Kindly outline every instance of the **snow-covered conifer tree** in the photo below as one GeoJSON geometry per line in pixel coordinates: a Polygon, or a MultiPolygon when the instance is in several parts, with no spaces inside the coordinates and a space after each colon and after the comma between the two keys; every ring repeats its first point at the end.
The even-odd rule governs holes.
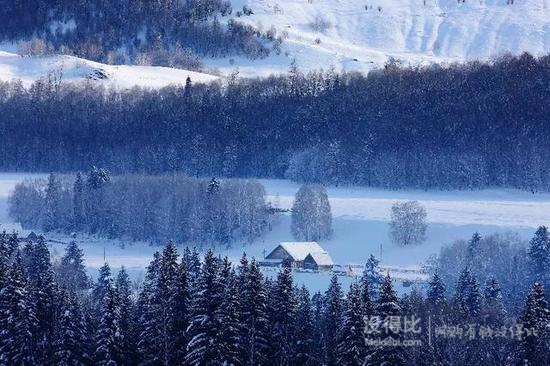
{"type": "Polygon", "coordinates": [[[547,343],[548,329],[550,318],[550,312],[546,298],[544,288],[542,284],[535,282],[529,292],[523,314],[521,318],[521,323],[524,328],[531,330],[531,334],[524,334],[520,347],[518,358],[518,363],[524,365],[543,365],[548,364],[550,350],[547,343]]]}
{"type": "Polygon", "coordinates": [[[220,353],[219,344],[219,324],[216,316],[222,301],[223,294],[218,274],[219,270],[219,263],[210,249],[205,256],[201,270],[201,274],[194,298],[192,300],[191,317],[188,336],[189,340],[187,347],[187,354],[185,358],[185,363],[190,365],[207,364],[213,364],[218,358],[220,353]]]}
{"type": "Polygon", "coordinates": [[[468,267],[465,267],[460,274],[453,299],[453,314],[456,319],[460,321],[470,321],[479,319],[482,303],[482,299],[480,291],[480,287],[477,279],[468,267]]]}
{"type": "Polygon", "coordinates": [[[85,366],[91,364],[91,356],[89,350],[90,343],[88,326],[82,312],[80,304],[75,293],[64,290],[61,296],[62,303],[55,331],[54,350],[54,358],[55,365],[64,366],[85,366]]]}
{"type": "MultiPolygon", "coordinates": [[[[392,284],[392,280],[388,274],[384,279],[380,287],[380,295],[378,299],[375,311],[376,315],[380,317],[381,322],[380,329],[383,333],[384,339],[391,339],[396,341],[401,339],[401,333],[392,331],[391,317],[403,315],[401,305],[392,284]]],[[[367,365],[388,365],[397,366],[406,364],[403,355],[403,351],[400,346],[394,346],[390,347],[382,346],[377,346],[367,357],[367,365]]]]}
{"type": "Polygon", "coordinates": [[[57,270],[58,272],[58,281],[62,287],[73,292],[85,290],[89,288],[90,282],[85,270],[83,255],[83,251],[80,249],[75,241],[70,241],[66,248],[64,256],[62,257],[57,270]]]}
{"type": "Polygon", "coordinates": [[[380,287],[383,281],[383,277],[380,271],[379,265],[379,261],[372,253],[366,262],[363,274],[363,283],[368,284],[369,288],[369,294],[372,301],[378,301],[380,287]]]}
{"type": "Polygon", "coordinates": [[[336,275],[333,276],[324,297],[323,318],[323,342],[322,346],[323,350],[323,359],[326,364],[331,365],[337,365],[338,343],[338,332],[341,325],[343,313],[343,306],[341,286],[336,275]]]}
{"type": "Polygon", "coordinates": [[[536,281],[544,285],[550,285],[550,240],[548,230],[545,226],[541,226],[536,231],[534,237],[530,240],[528,249],[529,269],[529,274],[531,282],[536,281]]]}
{"type": "Polygon", "coordinates": [[[294,319],[294,332],[296,336],[294,347],[294,362],[298,365],[314,365],[317,358],[314,353],[314,334],[315,330],[312,305],[309,293],[306,287],[302,286],[298,291],[297,296],[297,304],[296,313],[294,319]]]}
{"type": "Polygon", "coordinates": [[[123,355],[121,351],[120,346],[122,340],[119,325],[120,318],[117,307],[116,300],[116,291],[111,285],[106,291],[102,300],[101,309],[101,316],[100,321],[95,333],[95,346],[94,361],[96,365],[105,366],[115,366],[123,364],[123,355]]]}
{"type": "Polygon", "coordinates": [[[364,328],[363,308],[361,300],[361,292],[357,283],[352,283],[349,290],[345,303],[345,307],[342,324],[339,330],[338,359],[338,365],[362,365],[365,360],[366,352],[364,328]]]}
{"type": "Polygon", "coordinates": [[[35,340],[38,322],[35,316],[34,301],[31,301],[23,271],[22,261],[18,251],[16,252],[12,262],[7,269],[7,275],[3,287],[0,292],[0,364],[5,365],[14,365],[31,366],[36,365],[41,356],[37,352],[35,340]]]}

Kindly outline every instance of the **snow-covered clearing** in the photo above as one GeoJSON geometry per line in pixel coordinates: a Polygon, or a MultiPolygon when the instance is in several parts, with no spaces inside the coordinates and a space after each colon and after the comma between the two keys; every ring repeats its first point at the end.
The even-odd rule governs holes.
{"type": "MultiPolygon", "coordinates": [[[[382,265],[396,271],[404,269],[417,269],[430,255],[438,253],[440,247],[457,239],[469,238],[475,230],[485,235],[497,232],[516,231],[522,238],[529,239],[538,225],[550,224],[550,193],[534,194],[522,191],[501,189],[477,191],[392,191],[360,187],[329,187],[328,192],[334,218],[334,237],[320,243],[330,254],[336,263],[344,265],[364,263],[371,253],[382,259],[382,265]],[[427,209],[429,225],[426,242],[422,245],[403,248],[392,244],[388,237],[388,223],[391,204],[403,200],[418,200],[427,209]]],[[[135,243],[80,237],[77,240],[85,252],[87,265],[92,272],[104,263],[104,250],[107,261],[115,268],[125,265],[136,278],[143,276],[143,270],[159,247],[151,246],[147,243],[135,243]]],[[[262,258],[280,242],[293,240],[290,231],[290,215],[283,215],[264,238],[251,244],[235,245],[230,249],[218,249],[219,254],[228,256],[236,263],[244,251],[250,256],[262,258]]],[[[299,185],[285,180],[261,180],[268,193],[268,199],[282,208],[290,208],[299,185]]],[[[9,222],[7,211],[7,197],[17,182],[39,176],[35,174],[0,173],[0,222],[9,222]]],[[[296,281],[307,284],[312,290],[322,290],[329,282],[330,276],[326,274],[296,273],[296,281]]],[[[63,254],[64,243],[52,244],[52,254],[56,256],[63,254]]],[[[65,242],[71,240],[65,236],[48,234],[49,238],[65,242]]]]}
{"type": "Polygon", "coordinates": [[[38,57],[22,57],[13,52],[2,50],[13,48],[5,45],[0,48],[0,81],[9,81],[15,79],[20,79],[24,85],[28,86],[40,78],[45,78],[49,75],[61,76],[61,82],[81,82],[88,80],[94,83],[99,83],[107,87],[113,87],[123,89],[131,88],[137,86],[151,88],[159,88],[174,84],[184,85],[188,75],[194,83],[206,83],[219,78],[212,75],[185,70],[166,67],[148,66],[107,65],[71,56],[62,55],[38,57]],[[105,75],[106,79],[98,78],[98,72],[105,75]]]}

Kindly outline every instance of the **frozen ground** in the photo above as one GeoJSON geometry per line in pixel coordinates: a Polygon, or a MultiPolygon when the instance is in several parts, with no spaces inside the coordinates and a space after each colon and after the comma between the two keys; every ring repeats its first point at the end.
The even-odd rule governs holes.
{"type": "MultiPolygon", "coordinates": [[[[382,258],[382,266],[398,268],[418,268],[430,255],[438,253],[440,247],[457,239],[468,238],[475,230],[485,235],[497,232],[516,231],[522,238],[529,239],[538,225],[550,225],[550,194],[533,194],[515,190],[451,191],[395,191],[358,187],[331,187],[328,191],[334,218],[334,238],[320,243],[330,254],[336,263],[344,265],[364,263],[371,253],[382,258]],[[429,225],[426,242],[422,245],[405,248],[394,246],[388,238],[388,222],[391,205],[398,200],[417,200],[427,208],[429,225]]],[[[160,249],[145,243],[133,243],[81,237],[77,239],[85,252],[87,265],[92,272],[103,264],[104,258],[115,268],[125,264],[136,278],[143,276],[143,269],[151,259],[153,252],[160,249]]],[[[276,246],[278,242],[292,240],[289,215],[283,215],[264,238],[250,245],[235,244],[231,250],[217,250],[222,255],[227,255],[236,263],[244,251],[250,256],[261,258],[276,246]]],[[[268,199],[282,208],[289,208],[299,185],[283,180],[261,180],[268,192],[268,199]]],[[[7,196],[17,182],[39,175],[0,173],[0,222],[9,222],[7,211],[7,196]]],[[[307,273],[296,273],[296,280],[300,283],[306,283],[313,291],[322,289],[330,282],[327,274],[314,275],[307,273]]],[[[52,253],[57,256],[63,253],[63,243],[52,244],[52,253]]],[[[62,235],[47,236],[65,243],[69,239],[62,235]]],[[[352,281],[343,277],[343,282],[352,281]]]]}

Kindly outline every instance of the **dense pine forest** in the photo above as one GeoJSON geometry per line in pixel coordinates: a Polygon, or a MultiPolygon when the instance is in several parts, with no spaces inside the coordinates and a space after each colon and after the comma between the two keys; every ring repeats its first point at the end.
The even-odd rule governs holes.
{"type": "MultiPolygon", "coordinates": [[[[2,0],[0,4],[0,40],[20,42],[19,52],[25,56],[40,56],[54,52],[69,54],[107,63],[129,63],[162,65],[196,69],[201,67],[200,56],[217,56],[242,55],[252,58],[265,57],[274,49],[278,49],[282,40],[273,29],[262,32],[234,20],[225,21],[221,19],[233,12],[230,1],[221,0],[187,0],[183,1],[165,0],[155,1],[133,0],[100,1],[2,0]]],[[[252,10],[245,7],[234,12],[240,16],[250,15],[252,10]]]]}
{"type": "Polygon", "coordinates": [[[466,262],[451,296],[437,270],[430,281],[426,293],[416,290],[399,298],[389,275],[383,277],[373,256],[367,261],[363,275],[355,280],[348,289],[343,289],[335,275],[325,293],[310,294],[306,288],[294,286],[290,268],[283,267],[275,277],[264,277],[256,261],[244,255],[237,266],[208,252],[201,259],[196,251],[186,249],[179,255],[174,243],[167,244],[162,252],[154,255],[142,283],[132,283],[124,267],[114,273],[107,263],[101,268],[97,280],[91,281],[85,272],[82,251],[74,241],[67,245],[65,255],[52,263],[45,239],[22,242],[14,235],[0,234],[0,364],[5,365],[332,365],[492,365],[515,364],[543,365],[548,363],[549,346],[548,339],[549,310],[537,265],[545,249],[548,261],[548,232],[541,227],[529,245],[530,273],[520,311],[514,312],[504,305],[499,282],[493,278],[482,286],[466,262]],[[412,347],[364,345],[366,339],[423,342],[412,347]],[[445,330],[437,336],[431,327],[433,339],[429,339],[428,326],[445,330]],[[473,329],[475,333],[457,333],[458,328],[473,329]],[[396,329],[395,319],[409,327],[396,329]]]}
{"type": "Polygon", "coordinates": [[[106,90],[93,84],[68,85],[53,78],[37,82],[26,90],[18,81],[0,84],[0,127],[4,137],[0,146],[0,169],[26,171],[82,171],[93,165],[103,166],[115,173],[140,172],[155,174],[166,172],[183,172],[192,176],[256,177],[287,177],[297,181],[331,184],[357,184],[388,188],[473,189],[491,186],[512,187],[533,191],[550,190],[549,142],[550,56],[538,58],[525,54],[518,57],[503,57],[491,63],[476,63],[408,68],[391,62],[382,70],[372,72],[367,76],[329,72],[303,74],[293,66],[288,76],[240,80],[232,76],[226,83],[194,84],[157,90],[106,90]]]}

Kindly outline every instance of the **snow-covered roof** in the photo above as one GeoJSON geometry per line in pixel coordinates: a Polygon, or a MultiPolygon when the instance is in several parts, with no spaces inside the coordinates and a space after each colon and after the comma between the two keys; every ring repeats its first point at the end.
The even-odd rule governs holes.
{"type": "Polygon", "coordinates": [[[22,227],[20,223],[0,223],[0,233],[4,232],[4,230],[7,234],[11,234],[15,233],[19,234],[23,231],[22,227]]]}
{"type": "Polygon", "coordinates": [[[302,261],[306,258],[308,254],[317,253],[327,253],[317,242],[281,242],[280,245],[295,261],[302,261]]]}
{"type": "Polygon", "coordinates": [[[322,252],[324,253],[311,253],[306,257],[311,257],[315,262],[318,266],[330,266],[334,265],[334,263],[332,259],[328,253],[326,252],[322,252]]]}

